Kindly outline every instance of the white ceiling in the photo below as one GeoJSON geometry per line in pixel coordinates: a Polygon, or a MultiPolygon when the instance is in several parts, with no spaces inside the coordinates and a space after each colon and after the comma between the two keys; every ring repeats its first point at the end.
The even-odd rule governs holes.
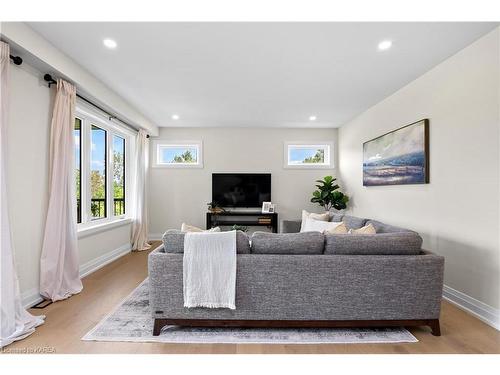
{"type": "Polygon", "coordinates": [[[159,126],[259,126],[282,127],[338,127],[391,94],[494,28],[497,23],[111,23],[50,23],[28,23],[31,27],[109,86],[159,126]],[[379,52],[376,45],[383,39],[393,40],[393,46],[389,51],[379,52]],[[106,37],[115,39],[119,45],[115,50],[106,49],[101,42],[106,37]],[[317,122],[309,122],[309,115],[317,115],[317,122]],[[175,121],[170,118],[177,113],[181,118],[175,121]]]}

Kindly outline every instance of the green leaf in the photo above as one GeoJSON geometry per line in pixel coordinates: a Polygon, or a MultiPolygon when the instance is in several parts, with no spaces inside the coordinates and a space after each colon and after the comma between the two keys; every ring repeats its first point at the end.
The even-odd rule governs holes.
{"type": "Polygon", "coordinates": [[[347,203],[350,199],[340,191],[337,191],[341,187],[337,184],[333,184],[336,179],[332,176],[326,176],[321,180],[316,180],[317,184],[314,186],[319,190],[315,190],[312,194],[311,202],[318,204],[326,209],[334,208],[339,210],[347,208],[347,203]]]}

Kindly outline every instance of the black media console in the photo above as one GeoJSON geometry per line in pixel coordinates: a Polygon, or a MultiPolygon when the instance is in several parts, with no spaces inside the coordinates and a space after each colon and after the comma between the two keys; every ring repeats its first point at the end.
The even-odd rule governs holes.
{"type": "Polygon", "coordinates": [[[248,212],[250,211],[227,211],[219,213],[206,212],[206,229],[218,226],[231,226],[235,225],[248,226],[264,226],[272,229],[273,234],[278,232],[278,213],[262,213],[259,211],[248,212]]]}

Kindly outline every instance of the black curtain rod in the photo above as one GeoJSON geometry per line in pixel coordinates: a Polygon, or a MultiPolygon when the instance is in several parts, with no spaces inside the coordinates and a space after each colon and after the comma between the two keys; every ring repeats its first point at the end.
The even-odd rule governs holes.
{"type": "MultiPolygon", "coordinates": [[[[87,103],[93,106],[101,111],[105,113],[109,116],[109,120],[115,119],[119,121],[129,127],[135,131],[137,131],[133,126],[122,120],[118,117],[117,116],[110,113],[98,105],[94,103],[86,98],[82,96],[77,93],[76,96],[87,103]]],[[[50,88],[52,84],[57,84],[57,81],[49,74],[45,74],[43,78],[47,83],[48,81],[48,87],[50,88]]],[[[147,135],[147,139],[151,136],[147,135]]]]}
{"type": "Polygon", "coordinates": [[[21,65],[23,63],[23,59],[22,58],[18,56],[14,56],[10,54],[9,56],[12,61],[15,65],[21,65]]]}

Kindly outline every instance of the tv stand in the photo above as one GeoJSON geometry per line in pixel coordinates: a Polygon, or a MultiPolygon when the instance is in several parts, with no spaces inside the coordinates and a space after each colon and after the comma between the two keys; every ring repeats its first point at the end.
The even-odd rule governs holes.
{"type": "Polygon", "coordinates": [[[206,212],[206,229],[218,226],[231,226],[235,225],[248,226],[264,226],[270,228],[274,234],[278,232],[278,213],[263,213],[260,211],[226,211],[218,213],[206,212]],[[262,222],[258,220],[262,218],[270,219],[270,222],[262,222]]]}

